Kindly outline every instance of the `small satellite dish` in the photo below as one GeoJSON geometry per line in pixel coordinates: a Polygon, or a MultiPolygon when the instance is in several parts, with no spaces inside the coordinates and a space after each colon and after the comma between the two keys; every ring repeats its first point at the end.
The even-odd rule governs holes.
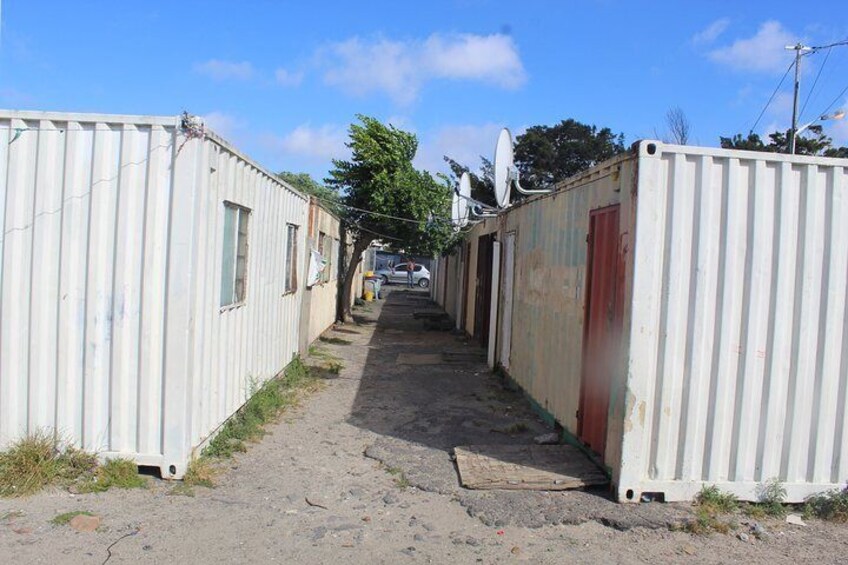
{"type": "Polygon", "coordinates": [[[469,203],[471,199],[471,188],[470,175],[468,172],[464,172],[460,178],[459,187],[459,192],[460,212],[459,218],[461,227],[467,226],[469,213],[469,203]]]}
{"type": "Polygon", "coordinates": [[[499,207],[503,208],[509,205],[510,200],[511,180],[510,169],[512,168],[514,159],[513,148],[513,142],[511,134],[507,128],[503,128],[499,135],[495,151],[494,164],[494,185],[496,200],[499,207]]]}
{"type": "Polygon", "coordinates": [[[511,133],[507,128],[503,128],[499,135],[494,157],[494,186],[497,203],[500,208],[509,207],[511,189],[513,185],[520,194],[526,195],[551,193],[553,189],[528,190],[521,187],[519,180],[519,172],[514,163],[513,142],[511,133]]]}

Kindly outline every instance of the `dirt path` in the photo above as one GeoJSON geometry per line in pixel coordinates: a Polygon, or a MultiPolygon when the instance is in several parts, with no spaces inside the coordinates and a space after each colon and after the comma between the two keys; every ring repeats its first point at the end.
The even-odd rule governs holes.
{"type": "MultiPolygon", "coordinates": [[[[0,500],[0,563],[120,563],[124,562],[177,563],[495,563],[517,561],[540,563],[660,562],[840,563],[848,553],[848,528],[816,522],[805,528],[766,522],[770,535],[763,541],[744,542],[731,535],[694,536],[668,530],[668,525],[691,512],[687,505],[648,504],[624,506],[609,502],[602,492],[531,493],[466,491],[459,486],[449,449],[460,444],[532,441],[533,436],[548,430],[520,395],[504,388],[486,369],[482,350],[447,331],[426,331],[411,313],[428,307],[425,293],[397,291],[362,315],[361,323],[330,334],[351,344],[321,345],[343,359],[346,368],[321,391],[270,429],[270,434],[231,464],[215,489],[197,489],[195,498],[169,495],[170,486],[158,481],[151,490],[79,495],[56,491],[21,500],[0,500]],[[56,514],[78,510],[91,511],[104,519],[100,530],[88,534],[48,523],[56,514]],[[396,363],[401,354],[440,354],[444,362],[437,365],[396,363]]],[[[412,362],[427,362],[427,357],[411,357],[412,362]]]]}

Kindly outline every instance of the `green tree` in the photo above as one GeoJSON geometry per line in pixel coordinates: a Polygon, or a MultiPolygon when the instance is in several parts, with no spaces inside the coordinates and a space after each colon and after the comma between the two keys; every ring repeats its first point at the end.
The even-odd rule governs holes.
{"type": "Polygon", "coordinates": [[[340,194],[343,224],[352,237],[353,253],[345,267],[340,296],[339,318],[344,321],[351,319],[350,296],[354,278],[354,273],[363,253],[374,239],[388,240],[394,247],[411,254],[433,255],[452,243],[454,232],[449,222],[452,190],[447,180],[439,182],[429,172],[416,170],[412,164],[418,145],[415,135],[382,123],[373,118],[359,115],[359,122],[350,125],[348,146],[352,152],[349,160],[333,160],[333,167],[325,183],[340,194]]]}
{"type": "Polygon", "coordinates": [[[481,156],[481,165],[476,172],[448,156],[443,156],[444,161],[447,163],[451,171],[450,179],[453,186],[457,185],[463,173],[468,172],[470,177],[471,191],[471,197],[476,200],[491,206],[497,206],[494,190],[494,181],[493,166],[491,161],[481,156]]]}
{"type": "Polygon", "coordinates": [[[338,212],[339,195],[337,191],[318,182],[309,174],[304,172],[298,173],[283,171],[276,174],[280,179],[290,185],[304,193],[314,196],[334,211],[338,212]]]}
{"type": "MultiPolygon", "coordinates": [[[[769,143],[765,144],[758,134],[750,133],[744,139],[741,134],[737,134],[732,137],[720,137],[721,148],[778,153],[788,153],[790,130],[784,132],[774,132],[769,135],[769,143]]],[[[819,155],[829,157],[848,157],[848,147],[833,147],[831,138],[824,134],[822,125],[812,125],[803,134],[796,137],[796,154],[803,155],[819,155]]]]}
{"type": "Polygon", "coordinates": [[[543,189],[552,187],[555,183],[564,180],[624,151],[624,134],[614,134],[610,128],[599,129],[595,126],[584,124],[572,119],[568,119],[552,126],[539,125],[531,127],[516,138],[515,155],[515,163],[519,170],[521,183],[524,188],[533,189],[543,189]]]}

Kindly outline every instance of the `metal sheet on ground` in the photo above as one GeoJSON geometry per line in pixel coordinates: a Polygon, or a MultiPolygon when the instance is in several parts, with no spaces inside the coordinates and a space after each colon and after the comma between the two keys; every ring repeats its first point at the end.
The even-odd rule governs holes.
{"type": "Polygon", "coordinates": [[[456,447],[454,451],[462,485],[466,488],[484,490],[494,489],[517,490],[565,490],[607,484],[609,480],[605,473],[582,452],[575,447],[567,445],[482,445],[456,447]]]}

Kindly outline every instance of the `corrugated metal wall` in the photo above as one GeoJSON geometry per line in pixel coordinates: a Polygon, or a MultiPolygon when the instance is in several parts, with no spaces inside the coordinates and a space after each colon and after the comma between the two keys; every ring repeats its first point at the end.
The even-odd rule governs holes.
{"type": "MultiPolygon", "coordinates": [[[[133,457],[141,464],[161,466],[165,475],[181,476],[191,451],[243,402],[250,380],[264,381],[284,367],[295,353],[301,291],[284,296],[285,223],[305,224],[307,201],[216,137],[186,141],[174,118],[159,118],[10,112],[0,114],[0,219],[2,223],[0,277],[0,450],[27,433],[46,429],[91,451],[133,457]],[[242,305],[224,310],[219,308],[223,209],[225,199],[250,208],[247,297],[242,305]]],[[[299,250],[305,249],[305,229],[300,230],[299,250]]]]}
{"type": "Polygon", "coordinates": [[[53,430],[88,450],[161,455],[163,447],[162,411],[165,316],[169,254],[168,244],[173,186],[172,156],[175,150],[175,120],[146,120],[133,123],[103,119],[19,119],[17,114],[0,116],[0,217],[3,226],[0,319],[0,447],[36,430],[53,430]]]}
{"type": "MultiPolygon", "coordinates": [[[[306,238],[307,198],[290,189],[230,147],[209,138],[187,143],[177,161],[177,182],[182,175],[188,184],[193,179],[196,195],[182,203],[175,200],[175,210],[185,210],[187,217],[195,217],[192,234],[185,236],[192,239],[191,268],[186,290],[193,298],[189,319],[193,321],[193,335],[188,336],[190,353],[188,374],[193,376],[188,404],[191,408],[189,448],[197,445],[246,401],[252,389],[278,373],[297,355],[301,304],[306,273],[301,267],[307,249],[306,238]],[[248,236],[247,293],[243,304],[220,308],[223,235],[223,204],[226,200],[251,210],[248,236]],[[298,227],[297,291],[286,293],[285,288],[287,226],[291,224],[298,227]]],[[[169,336],[169,347],[173,344],[173,336],[169,336]]],[[[180,416],[173,413],[171,420],[180,416]]]]}
{"type": "MultiPolygon", "coordinates": [[[[625,260],[624,336],[617,374],[612,382],[604,463],[611,468],[620,501],[639,500],[643,492],[663,492],[666,500],[689,500],[706,484],[715,484],[745,500],[757,500],[763,483],[775,477],[783,483],[792,502],[848,481],[848,224],[848,164],[840,160],[672,146],[643,140],[630,153],[559,185],[556,194],[532,198],[499,216],[498,238],[515,231],[516,244],[509,375],[569,431],[576,432],[581,383],[585,295],[586,243],[590,210],[621,203],[620,238],[625,260]]],[[[477,237],[491,230],[491,221],[475,227],[468,235],[471,269],[476,270],[477,237]]],[[[474,271],[462,293],[472,306],[475,298],[474,271]]],[[[474,307],[465,310],[464,329],[474,331],[474,307]]]]}
{"type": "Polygon", "coordinates": [[[715,483],[745,499],[756,499],[758,484],[775,477],[784,482],[791,501],[848,480],[848,339],[846,307],[846,279],[848,272],[848,175],[845,160],[833,160],[659,145],[653,156],[641,149],[632,318],[628,408],[620,483],[621,497],[645,491],[664,491],[667,499],[690,498],[704,483],[715,483]]]}
{"type": "MultiPolygon", "coordinates": [[[[621,233],[626,233],[630,211],[628,207],[633,167],[619,159],[603,169],[560,186],[554,194],[531,199],[509,211],[505,216],[501,238],[508,232],[515,232],[515,252],[511,342],[509,374],[546,410],[572,433],[576,433],[581,381],[583,341],[587,245],[586,241],[591,210],[622,203],[621,233]]],[[[614,450],[616,442],[612,437],[606,444],[614,450]]]]}

